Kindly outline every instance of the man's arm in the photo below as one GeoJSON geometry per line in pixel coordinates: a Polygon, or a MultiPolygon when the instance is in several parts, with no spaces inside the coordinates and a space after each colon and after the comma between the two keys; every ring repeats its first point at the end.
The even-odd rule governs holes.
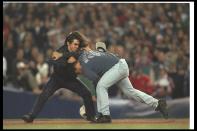
{"type": "Polygon", "coordinates": [[[63,56],[57,59],[48,59],[47,62],[48,63],[52,65],[61,67],[66,66],[67,62],[67,57],[65,56],[63,56]]]}
{"type": "Polygon", "coordinates": [[[51,59],[56,60],[63,56],[63,53],[62,53],[55,51],[52,53],[51,59]]]}
{"type": "Polygon", "coordinates": [[[66,45],[62,45],[62,46],[57,49],[57,50],[52,53],[51,59],[56,60],[63,56],[64,52],[68,52],[65,50],[67,50],[67,46],[66,45]]]}

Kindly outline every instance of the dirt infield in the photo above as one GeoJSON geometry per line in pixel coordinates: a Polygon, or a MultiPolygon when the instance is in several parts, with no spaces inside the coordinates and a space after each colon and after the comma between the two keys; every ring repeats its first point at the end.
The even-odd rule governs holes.
{"type": "Polygon", "coordinates": [[[6,129],[189,129],[189,119],[167,119],[169,120],[161,119],[113,119],[112,123],[108,124],[95,124],[89,123],[89,122],[82,119],[36,119],[33,123],[29,124],[24,123],[22,120],[16,119],[9,119],[5,120],[4,118],[3,123],[3,128],[6,129]]]}

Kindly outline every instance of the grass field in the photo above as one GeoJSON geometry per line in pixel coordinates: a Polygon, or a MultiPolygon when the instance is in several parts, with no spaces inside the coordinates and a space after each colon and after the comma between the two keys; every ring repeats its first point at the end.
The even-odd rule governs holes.
{"type": "Polygon", "coordinates": [[[169,120],[161,119],[113,119],[112,123],[108,124],[95,124],[89,123],[89,122],[82,119],[37,119],[32,123],[28,124],[19,119],[4,119],[3,122],[3,129],[189,129],[189,119],[167,119],[169,120]]]}

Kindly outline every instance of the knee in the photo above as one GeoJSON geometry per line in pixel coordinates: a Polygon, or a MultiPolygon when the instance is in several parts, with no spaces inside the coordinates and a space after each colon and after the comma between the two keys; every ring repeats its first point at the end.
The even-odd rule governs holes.
{"type": "Polygon", "coordinates": [[[96,88],[96,92],[99,93],[100,93],[104,90],[107,90],[106,84],[105,86],[103,83],[98,83],[96,88]]]}
{"type": "Polygon", "coordinates": [[[106,84],[103,82],[99,81],[97,84],[97,88],[99,89],[106,88],[106,84]]]}

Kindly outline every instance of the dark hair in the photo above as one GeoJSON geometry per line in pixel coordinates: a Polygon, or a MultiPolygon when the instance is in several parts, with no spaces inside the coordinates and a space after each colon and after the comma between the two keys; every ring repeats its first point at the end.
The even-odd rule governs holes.
{"type": "Polygon", "coordinates": [[[79,32],[77,31],[76,31],[69,33],[69,34],[66,38],[64,43],[67,44],[68,41],[69,43],[73,42],[74,38],[75,39],[79,40],[80,44],[79,46],[80,48],[85,47],[88,45],[89,41],[86,37],[79,32]]]}

